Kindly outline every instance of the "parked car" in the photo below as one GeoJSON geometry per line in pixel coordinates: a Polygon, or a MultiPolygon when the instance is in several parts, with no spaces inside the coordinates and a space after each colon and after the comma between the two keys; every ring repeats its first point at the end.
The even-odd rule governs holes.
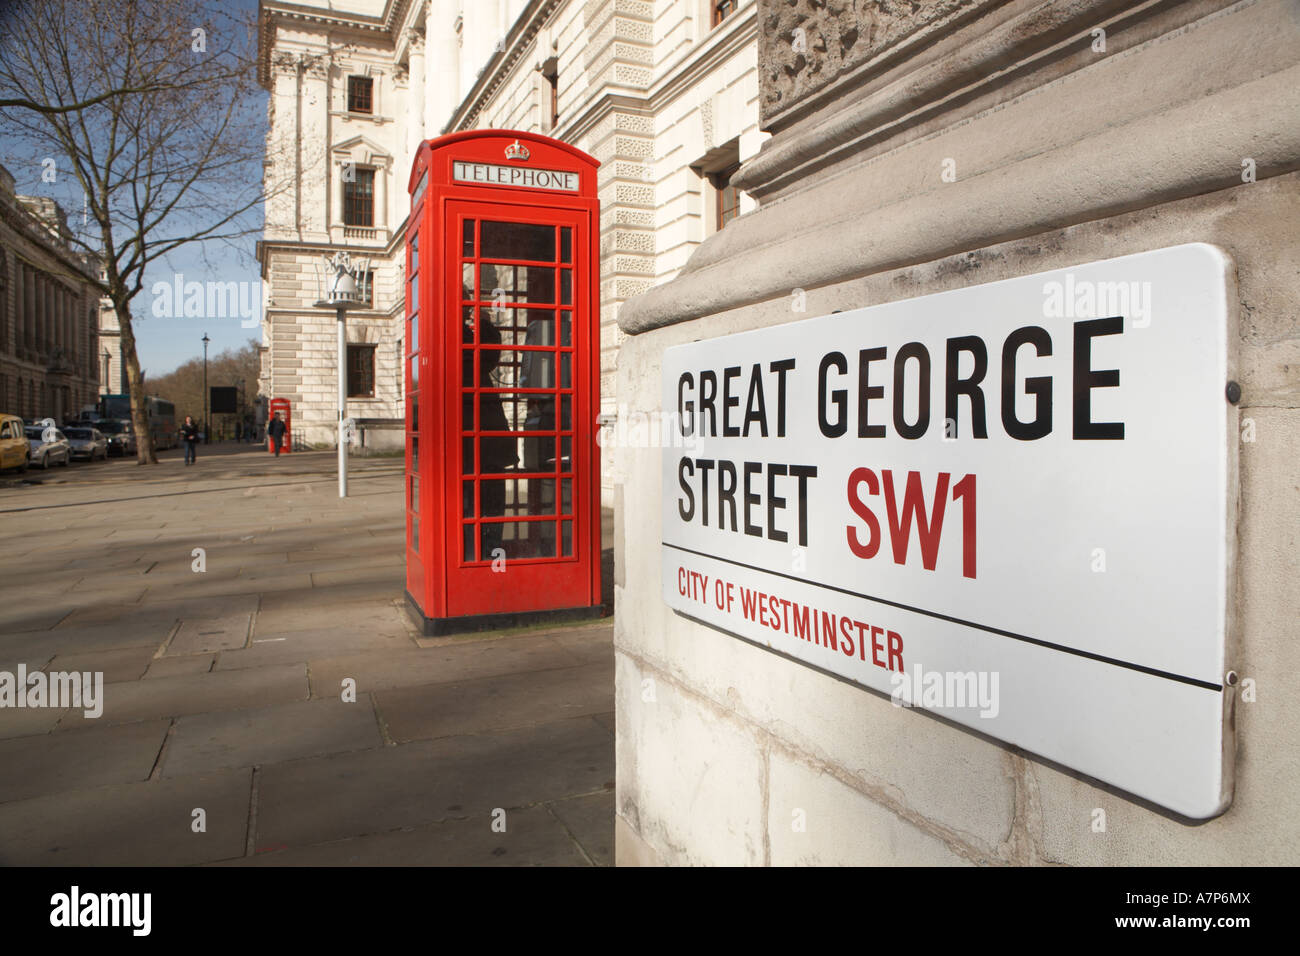
{"type": "Polygon", "coordinates": [[[135,455],[137,450],[133,426],[130,421],[111,419],[103,419],[95,422],[92,426],[104,434],[108,441],[108,451],[110,455],[135,455]]]}
{"type": "Polygon", "coordinates": [[[74,426],[66,429],[65,433],[71,448],[71,454],[74,459],[85,458],[90,461],[100,458],[107,460],[108,454],[108,441],[98,429],[87,427],[74,426]]]}
{"type": "Polygon", "coordinates": [[[0,413],[0,470],[15,468],[25,472],[29,462],[30,450],[24,431],[24,422],[20,417],[0,413]]]}
{"type": "Polygon", "coordinates": [[[27,426],[25,432],[30,451],[30,466],[46,469],[55,463],[67,466],[71,460],[72,452],[70,444],[62,432],[53,426],[43,426],[38,424],[27,426]]]}

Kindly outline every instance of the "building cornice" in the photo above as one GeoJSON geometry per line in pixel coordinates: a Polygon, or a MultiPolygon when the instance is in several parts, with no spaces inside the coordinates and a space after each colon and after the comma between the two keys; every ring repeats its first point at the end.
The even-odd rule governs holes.
{"type": "MultiPolygon", "coordinates": [[[[89,282],[98,294],[100,286],[95,269],[86,262],[81,254],[57,242],[44,224],[37,219],[13,197],[1,197],[0,202],[0,221],[30,243],[72,270],[75,275],[61,275],[65,279],[89,282]]],[[[22,255],[17,249],[13,249],[14,255],[35,268],[39,268],[53,275],[60,275],[22,255]]]]}
{"type": "Polygon", "coordinates": [[[351,32],[374,39],[381,39],[395,46],[412,0],[387,0],[383,12],[378,17],[359,14],[344,14],[334,10],[275,0],[261,0],[259,8],[258,39],[259,43],[257,73],[259,83],[265,88],[269,88],[271,73],[271,57],[275,44],[274,31],[278,25],[288,23],[301,27],[311,27],[323,32],[351,32]]]}
{"type": "Polygon", "coordinates": [[[513,71],[547,20],[560,4],[561,0],[531,0],[509,31],[502,49],[495,52],[483,69],[475,83],[442,130],[443,134],[471,128],[485,107],[513,71]]]}

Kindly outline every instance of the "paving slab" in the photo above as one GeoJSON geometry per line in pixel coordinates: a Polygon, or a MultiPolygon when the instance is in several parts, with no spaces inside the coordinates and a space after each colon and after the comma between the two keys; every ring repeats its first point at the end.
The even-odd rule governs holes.
{"type": "Polygon", "coordinates": [[[231,768],[275,763],[298,758],[383,747],[384,743],[369,696],[361,696],[354,704],[337,700],[305,701],[252,710],[192,715],[178,720],[166,750],[162,772],[167,777],[231,768]]]}
{"type": "MultiPolygon", "coordinates": [[[[176,717],[202,713],[256,708],[307,698],[308,688],[305,665],[284,664],[246,671],[218,672],[109,684],[104,686],[104,710],[100,722],[114,724],[164,717],[176,717]]],[[[86,720],[75,712],[59,725],[59,732],[86,724],[86,720]]]]}
{"type": "Polygon", "coordinates": [[[260,773],[255,849],[266,850],[305,845],[490,813],[495,808],[511,809],[614,787],[614,748],[609,735],[588,718],[556,722],[508,732],[448,738],[335,756],[265,766],[260,773]]]}
{"type": "Polygon", "coordinates": [[[127,647],[96,651],[76,651],[55,656],[43,670],[50,671],[102,673],[104,683],[136,680],[143,676],[152,659],[155,648],[151,643],[141,646],[127,647]]]}
{"type": "Polygon", "coordinates": [[[153,660],[142,679],[183,676],[207,673],[212,670],[216,654],[201,654],[190,657],[166,657],[153,660]]]}
{"type": "Polygon", "coordinates": [[[31,736],[49,733],[69,711],[67,709],[51,708],[27,708],[5,707],[0,709],[0,740],[14,738],[31,736]]]}
{"type": "Polygon", "coordinates": [[[366,692],[418,685],[455,682],[486,677],[570,667],[583,663],[580,658],[545,637],[505,638],[429,648],[412,648],[408,637],[406,650],[383,655],[367,653],[311,661],[310,674],[313,696],[335,695],[342,679],[349,677],[357,681],[358,689],[366,692]]]}
{"type": "Polygon", "coordinates": [[[613,624],[609,622],[597,626],[556,632],[549,636],[559,645],[585,661],[607,663],[612,669],[614,661],[613,634],[613,624]]]}
{"type": "Polygon", "coordinates": [[[503,675],[445,685],[435,684],[376,692],[377,707],[392,739],[399,741],[478,733],[528,726],[567,717],[605,713],[614,708],[612,667],[602,664],[587,664],[568,668],[503,675]]]}
{"type": "Polygon", "coordinates": [[[79,790],[36,799],[0,804],[0,866],[182,866],[242,856],[245,851],[251,789],[251,771],[244,770],[79,790]],[[206,832],[193,831],[193,810],[204,809],[206,832]]]}
{"type": "Polygon", "coordinates": [[[217,618],[188,620],[184,618],[164,653],[163,657],[177,657],[211,653],[245,646],[251,630],[253,614],[243,613],[217,618]]]}
{"type": "Polygon", "coordinates": [[[598,793],[547,803],[547,807],[563,824],[593,863],[600,866],[612,866],[614,861],[614,831],[615,795],[612,790],[598,793]]]}
{"type": "Polygon", "coordinates": [[[0,632],[0,656],[10,659],[31,662],[38,659],[48,661],[59,654],[87,653],[123,648],[148,647],[156,650],[171,631],[175,621],[149,623],[128,620],[122,622],[79,628],[57,628],[53,630],[7,634],[0,632]]]}
{"type": "MultiPolygon", "coordinates": [[[[412,867],[519,866],[588,866],[566,829],[542,806],[506,812],[504,832],[493,831],[491,814],[422,827],[366,836],[312,846],[258,854],[238,860],[214,864],[221,866],[289,867],[304,866],[408,866],[412,867]]],[[[612,837],[612,813],[609,825],[612,837]]]]}
{"type": "MultiPolygon", "coordinates": [[[[255,602],[263,591],[311,587],[310,574],[302,573],[263,578],[256,580],[250,580],[241,575],[226,580],[216,576],[210,579],[205,575],[195,575],[199,580],[187,583],[184,589],[185,601],[240,596],[251,597],[255,602]]],[[[139,601],[143,606],[154,607],[160,605],[174,604],[178,599],[177,588],[170,586],[151,587],[139,601]]],[[[185,616],[183,609],[177,616],[185,616]]]]}
{"type": "Polygon", "coordinates": [[[97,727],[70,732],[17,738],[0,742],[0,766],[5,770],[0,776],[0,803],[60,792],[109,784],[147,780],[154,766],[171,721],[160,720],[113,727],[97,727]]]}
{"type": "Polygon", "coordinates": [[[366,630],[384,629],[388,633],[406,632],[403,611],[387,598],[370,594],[365,601],[351,599],[337,602],[329,599],[328,592],[335,589],[319,588],[310,596],[304,595],[288,606],[280,606],[276,595],[266,594],[256,620],[254,638],[300,631],[320,631],[335,628],[366,630]]]}
{"type": "Polygon", "coordinates": [[[373,630],[335,628],[319,631],[295,631],[272,635],[259,634],[248,648],[225,651],[218,657],[217,670],[229,670],[288,662],[308,662],[319,658],[332,659],[341,656],[348,660],[359,658],[364,661],[385,659],[389,656],[411,650],[414,646],[408,633],[393,626],[383,626],[373,630]]]}

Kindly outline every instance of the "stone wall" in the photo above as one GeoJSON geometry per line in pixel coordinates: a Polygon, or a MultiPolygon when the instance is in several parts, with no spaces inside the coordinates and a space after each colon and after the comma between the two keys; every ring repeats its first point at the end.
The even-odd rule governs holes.
{"type": "Polygon", "coordinates": [[[896,5],[762,1],[759,16],[780,23],[761,53],[765,124],[775,134],[741,174],[763,206],[699,247],[675,279],[624,305],[618,399],[632,410],[661,409],[661,355],[671,345],[1188,242],[1218,244],[1236,263],[1240,417],[1254,432],[1241,446],[1235,618],[1238,669],[1258,694],[1236,706],[1236,789],[1228,812],[1198,826],[1058,765],[795,663],[672,613],[660,597],[661,450],[621,448],[616,459],[617,851],[620,864],[1295,864],[1300,857],[1300,826],[1290,809],[1300,781],[1300,593],[1295,587],[1300,519],[1300,241],[1300,6],[1278,0],[1237,3],[943,3],[896,5]],[[798,68],[790,57],[798,14],[823,37],[857,23],[859,39],[798,68]],[[806,290],[807,312],[792,312],[795,289],[806,290]],[[1106,811],[1105,832],[1093,829],[1097,809],[1106,811]]]}

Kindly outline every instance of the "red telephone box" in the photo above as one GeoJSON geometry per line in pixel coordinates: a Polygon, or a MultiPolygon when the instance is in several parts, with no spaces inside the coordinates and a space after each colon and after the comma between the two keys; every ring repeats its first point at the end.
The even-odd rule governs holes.
{"type": "Polygon", "coordinates": [[[599,206],[596,197],[596,159],[561,141],[517,131],[483,130],[452,134],[423,143],[416,154],[408,188],[412,198],[407,237],[406,348],[406,556],[408,604],[426,634],[502,627],[544,617],[595,616],[601,612],[600,474],[595,420],[599,407],[599,206]]]}
{"type": "MultiPolygon", "coordinates": [[[[290,453],[292,449],[292,427],[291,404],[289,399],[279,398],[274,398],[269,401],[267,426],[278,414],[282,414],[285,425],[285,430],[281,445],[281,454],[290,453]]],[[[266,443],[268,452],[274,453],[274,446],[268,432],[266,443]]]]}

